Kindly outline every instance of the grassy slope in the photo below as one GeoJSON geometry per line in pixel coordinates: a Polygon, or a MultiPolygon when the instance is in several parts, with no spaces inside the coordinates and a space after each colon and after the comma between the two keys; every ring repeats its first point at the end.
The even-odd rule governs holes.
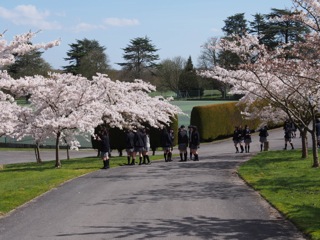
{"type": "Polygon", "coordinates": [[[278,151],[274,152],[264,152],[254,157],[249,161],[245,163],[239,168],[239,172],[242,177],[267,200],[280,211],[303,231],[314,239],[320,239],[320,169],[311,168],[312,163],[311,156],[306,160],[301,159],[299,151],[278,151]]]}

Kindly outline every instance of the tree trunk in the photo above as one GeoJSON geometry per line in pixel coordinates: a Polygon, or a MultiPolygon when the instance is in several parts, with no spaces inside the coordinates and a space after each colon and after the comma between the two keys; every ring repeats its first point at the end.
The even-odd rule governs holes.
{"type": "Polygon", "coordinates": [[[304,129],[300,130],[302,145],[302,158],[305,159],[308,157],[308,144],[307,133],[307,129],[303,128],[304,129]]]}
{"type": "Polygon", "coordinates": [[[314,129],[311,133],[312,139],[312,145],[313,159],[313,163],[312,167],[314,168],[318,168],[319,167],[318,150],[317,143],[317,139],[315,130],[314,129]]]}
{"type": "Polygon", "coordinates": [[[119,157],[122,157],[123,155],[122,149],[118,149],[119,157]]]}
{"type": "Polygon", "coordinates": [[[36,159],[37,163],[42,163],[42,161],[40,155],[40,146],[38,142],[37,142],[35,147],[34,150],[36,155],[36,159]]]}
{"type": "Polygon", "coordinates": [[[61,133],[59,132],[58,131],[56,138],[56,149],[55,147],[56,154],[56,162],[55,166],[56,168],[60,168],[61,166],[61,162],[59,158],[59,145],[61,133]]]}
{"type": "Polygon", "coordinates": [[[67,160],[70,160],[69,147],[69,145],[67,145],[67,160]]]}

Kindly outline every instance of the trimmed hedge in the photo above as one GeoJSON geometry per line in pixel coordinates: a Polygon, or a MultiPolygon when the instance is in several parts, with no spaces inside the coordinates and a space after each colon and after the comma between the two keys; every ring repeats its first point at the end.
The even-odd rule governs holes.
{"type": "Polygon", "coordinates": [[[192,109],[191,116],[191,125],[197,126],[199,131],[200,135],[202,141],[210,141],[227,137],[232,136],[235,126],[243,126],[248,125],[251,130],[255,130],[259,125],[259,120],[244,120],[241,114],[241,109],[236,106],[237,102],[230,102],[232,103],[219,104],[215,104],[203,106],[197,106],[192,109]]]}

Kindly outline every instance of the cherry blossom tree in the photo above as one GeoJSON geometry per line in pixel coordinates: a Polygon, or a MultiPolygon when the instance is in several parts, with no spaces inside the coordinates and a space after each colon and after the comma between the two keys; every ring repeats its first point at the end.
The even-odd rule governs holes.
{"type": "Polygon", "coordinates": [[[228,70],[220,67],[216,67],[211,71],[201,73],[208,77],[217,78],[224,82],[233,84],[232,93],[243,94],[244,96],[239,102],[246,104],[246,115],[255,116],[268,116],[269,120],[281,119],[288,118],[295,122],[301,131],[303,144],[303,152],[302,156],[307,157],[306,134],[307,132],[311,133],[312,138],[313,160],[313,167],[319,167],[317,144],[315,132],[315,123],[320,105],[320,77],[319,73],[320,35],[316,24],[320,14],[319,1],[304,0],[294,1],[296,7],[303,7],[300,17],[294,18],[311,27],[315,30],[306,35],[304,42],[290,42],[286,44],[282,44],[273,50],[271,50],[259,42],[258,36],[247,35],[242,37],[234,36],[235,41],[221,40],[218,48],[234,52],[239,56],[241,63],[236,70],[228,70]],[[255,107],[256,101],[265,102],[260,108],[255,107]]]}
{"type": "Polygon", "coordinates": [[[7,86],[9,90],[17,95],[23,95],[27,93],[31,95],[30,102],[29,111],[24,111],[24,117],[21,125],[17,125],[17,131],[24,135],[31,135],[38,142],[51,136],[55,136],[56,154],[56,167],[61,167],[61,162],[59,158],[59,148],[60,144],[63,139],[68,139],[68,144],[74,147],[78,146],[74,136],[83,133],[92,131],[93,127],[101,123],[101,108],[100,103],[97,99],[96,91],[96,86],[86,78],[79,75],[51,73],[48,78],[41,76],[26,77],[16,80],[14,84],[7,86]]]}
{"type": "Polygon", "coordinates": [[[15,56],[22,55],[34,50],[43,49],[47,49],[59,45],[59,41],[58,40],[47,43],[39,44],[31,44],[32,37],[33,39],[37,33],[31,32],[15,36],[13,40],[8,43],[4,38],[4,33],[0,35],[0,106],[2,113],[0,116],[0,136],[7,135],[13,132],[17,118],[16,113],[19,112],[20,107],[16,103],[14,99],[11,95],[6,92],[2,91],[1,85],[5,81],[7,85],[9,81],[14,81],[7,73],[6,71],[1,70],[4,66],[12,64],[15,60],[15,56]]]}
{"type": "Polygon", "coordinates": [[[158,97],[150,97],[148,93],[155,90],[154,86],[141,80],[136,80],[130,83],[117,81],[112,81],[107,75],[101,74],[95,75],[91,81],[86,78],[79,75],[52,73],[48,78],[41,76],[37,76],[21,78],[13,82],[9,80],[3,83],[4,88],[18,96],[27,94],[31,95],[30,100],[30,106],[20,110],[18,117],[19,124],[16,125],[16,131],[15,136],[22,137],[27,135],[32,136],[35,140],[37,144],[48,138],[54,136],[56,140],[56,167],[61,167],[61,162],[59,159],[59,146],[62,140],[66,140],[67,144],[75,148],[80,147],[79,143],[76,139],[77,135],[89,133],[93,133],[95,127],[103,122],[112,127],[125,128],[127,129],[139,127],[146,123],[154,127],[161,127],[169,123],[178,114],[183,112],[177,107],[172,105],[165,99],[158,97]]]}
{"type": "MultiPolygon", "coordinates": [[[[56,167],[61,167],[61,162],[59,158],[59,145],[64,141],[72,147],[76,148],[80,146],[75,136],[82,134],[93,133],[95,127],[103,122],[112,127],[131,129],[147,124],[153,127],[161,128],[171,122],[173,118],[182,113],[179,108],[170,104],[168,100],[161,97],[150,97],[149,93],[156,90],[154,86],[141,80],[130,82],[113,81],[105,74],[97,74],[91,81],[80,75],[49,73],[49,77],[39,76],[29,76],[14,80],[4,71],[0,71],[0,88],[11,94],[0,91],[0,103],[5,114],[0,117],[0,133],[12,136],[19,139],[29,135],[35,140],[37,147],[37,161],[41,161],[39,150],[39,145],[49,138],[55,137],[56,153],[56,167]],[[20,106],[16,104],[12,96],[23,96],[30,95],[30,106],[20,106]]],[[[0,61],[2,65],[13,63],[15,54],[23,54],[39,48],[47,48],[57,45],[58,41],[46,44],[32,45],[28,42],[35,34],[30,33],[16,37],[14,43],[8,44],[4,41],[0,42],[0,61]]]]}
{"type": "Polygon", "coordinates": [[[160,128],[170,123],[177,114],[183,114],[180,108],[169,103],[169,99],[164,99],[162,96],[150,97],[149,93],[156,90],[155,86],[142,80],[137,79],[133,82],[112,81],[107,75],[99,74],[92,79],[97,85],[98,89],[101,90],[100,93],[99,99],[101,99],[104,107],[102,117],[106,124],[112,127],[117,127],[121,129],[130,129],[140,127],[147,124],[153,127],[160,128]]]}

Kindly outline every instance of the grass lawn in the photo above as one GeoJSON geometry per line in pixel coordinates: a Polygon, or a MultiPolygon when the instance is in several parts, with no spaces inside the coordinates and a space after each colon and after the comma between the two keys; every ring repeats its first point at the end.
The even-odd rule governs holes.
{"type": "Polygon", "coordinates": [[[313,239],[320,240],[320,169],[311,168],[312,162],[311,152],[308,159],[301,159],[301,151],[276,151],[274,152],[264,152],[254,157],[239,168],[239,174],[244,179],[256,190],[276,208],[295,224],[300,230],[309,235],[313,239]]]}
{"type": "MultiPolygon", "coordinates": [[[[55,163],[52,161],[45,162],[41,164],[34,163],[12,164],[4,165],[2,170],[0,168],[0,216],[5,214],[21,205],[42,194],[56,187],[69,180],[97,170],[102,167],[102,163],[100,159],[95,157],[96,158],[83,158],[67,160],[62,160],[62,168],[58,169],[54,168],[55,163]]],[[[127,161],[126,157],[112,157],[110,163],[111,167],[123,166],[127,161]]],[[[150,160],[155,160],[162,159],[162,156],[150,156],[150,160]]]]}

